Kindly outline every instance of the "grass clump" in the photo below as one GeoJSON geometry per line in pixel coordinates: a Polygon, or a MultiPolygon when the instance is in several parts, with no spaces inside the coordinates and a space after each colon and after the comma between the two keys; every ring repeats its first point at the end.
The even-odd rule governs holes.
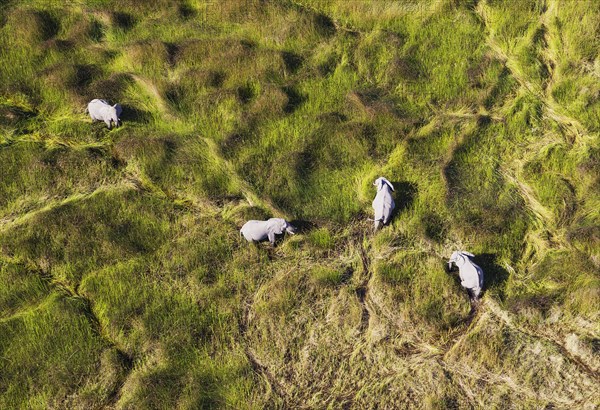
{"type": "Polygon", "coordinates": [[[597,318],[600,304],[599,284],[596,267],[584,256],[575,252],[562,251],[549,253],[534,269],[528,279],[526,286],[519,291],[511,288],[510,304],[517,310],[527,310],[529,318],[534,321],[539,320],[546,320],[551,313],[561,306],[561,314],[567,318],[580,317],[594,322],[597,318]],[[569,271],[568,275],[564,274],[565,270],[569,271]]]}
{"type": "Polygon", "coordinates": [[[42,270],[54,276],[57,280],[66,282],[67,286],[74,287],[85,274],[105,264],[153,251],[166,239],[167,225],[164,221],[156,219],[158,215],[169,211],[168,205],[154,198],[148,198],[148,203],[144,204],[142,195],[134,191],[125,190],[113,192],[111,190],[88,195],[86,200],[68,199],[49,210],[40,210],[12,233],[10,242],[6,236],[0,239],[0,245],[16,256],[21,257],[32,262],[42,270]],[[129,201],[138,204],[132,206],[129,201]]]}
{"type": "Polygon", "coordinates": [[[599,402],[595,381],[598,368],[598,208],[600,204],[596,24],[599,10],[593,2],[410,1],[261,1],[208,3],[193,1],[87,1],[83,4],[11,0],[0,11],[0,408],[214,408],[429,407],[433,408],[592,407],[599,402]],[[456,273],[447,271],[446,259],[458,248],[473,252],[485,275],[483,300],[472,307],[456,273]],[[298,227],[297,236],[282,235],[274,247],[248,244],[238,233],[246,220],[282,217],[298,227]],[[373,181],[380,175],[392,181],[396,206],[390,225],[372,234],[373,181]],[[111,130],[83,113],[88,100],[102,98],[123,105],[122,126],[111,130]]]}
{"type": "MultiPolygon", "coordinates": [[[[102,388],[103,381],[94,377],[104,352],[111,349],[94,332],[85,315],[85,308],[78,299],[66,299],[54,292],[34,310],[1,322],[2,336],[0,340],[0,349],[3,357],[11,357],[12,360],[5,361],[0,382],[3,391],[0,402],[5,407],[50,407],[67,404],[60,398],[69,397],[69,405],[78,406],[98,406],[104,404],[106,393],[102,388]]],[[[112,374],[107,367],[103,368],[105,373],[110,394],[111,384],[122,372],[117,365],[112,374]]]]}
{"type": "Polygon", "coordinates": [[[327,250],[332,249],[335,243],[333,238],[330,232],[327,228],[318,228],[320,229],[312,230],[309,234],[309,242],[317,248],[327,250]]]}
{"type": "Polygon", "coordinates": [[[17,261],[5,260],[0,260],[0,273],[3,280],[7,285],[0,289],[0,305],[2,308],[2,319],[6,319],[14,315],[26,312],[28,308],[35,308],[37,304],[41,303],[50,290],[48,285],[38,272],[17,261]]]}
{"type": "Polygon", "coordinates": [[[196,196],[221,197],[239,194],[239,191],[223,164],[212,159],[207,143],[201,138],[197,136],[164,135],[148,136],[141,140],[137,134],[128,134],[119,139],[114,147],[116,156],[119,160],[127,163],[138,164],[141,171],[163,191],[169,195],[177,197],[180,192],[186,191],[188,196],[196,196]]]}
{"type": "Polygon", "coordinates": [[[314,282],[319,286],[333,287],[338,286],[345,282],[348,278],[349,270],[342,267],[338,267],[316,266],[311,272],[311,277],[314,282]]]}
{"type": "Polygon", "coordinates": [[[60,29],[60,22],[54,17],[50,11],[31,9],[18,7],[12,9],[7,15],[4,30],[8,31],[12,33],[12,39],[19,42],[26,47],[33,45],[37,45],[52,38],[58,34],[60,29]],[[22,24],[26,22],[29,24],[22,24]]]}

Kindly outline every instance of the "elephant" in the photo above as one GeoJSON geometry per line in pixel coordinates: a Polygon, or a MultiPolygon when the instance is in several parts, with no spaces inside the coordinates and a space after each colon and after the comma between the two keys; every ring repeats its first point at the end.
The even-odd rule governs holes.
{"type": "Polygon", "coordinates": [[[483,270],[470,259],[475,256],[471,253],[464,251],[454,251],[448,263],[450,269],[452,269],[453,262],[459,269],[459,276],[461,280],[461,285],[466,288],[472,301],[475,301],[479,299],[482,291],[484,278],[483,270]]]}
{"type": "Polygon", "coordinates": [[[240,235],[244,237],[249,242],[256,242],[264,240],[266,237],[270,242],[273,247],[275,243],[275,234],[282,234],[286,232],[290,234],[295,234],[296,228],[294,227],[285,220],[281,218],[271,218],[265,221],[249,220],[244,224],[240,231],[240,235]]]}
{"type": "Polygon", "coordinates": [[[373,184],[373,185],[377,187],[377,193],[375,198],[372,203],[372,206],[375,212],[374,225],[374,231],[377,231],[382,223],[385,225],[389,222],[392,212],[395,207],[395,203],[391,193],[395,190],[393,186],[385,177],[378,177],[373,184]]]}
{"type": "Polygon", "coordinates": [[[101,99],[93,99],[88,105],[86,110],[89,114],[92,120],[99,120],[104,121],[107,125],[110,130],[111,128],[111,123],[118,127],[120,124],[120,116],[122,111],[122,107],[118,103],[112,106],[106,101],[101,99]]]}

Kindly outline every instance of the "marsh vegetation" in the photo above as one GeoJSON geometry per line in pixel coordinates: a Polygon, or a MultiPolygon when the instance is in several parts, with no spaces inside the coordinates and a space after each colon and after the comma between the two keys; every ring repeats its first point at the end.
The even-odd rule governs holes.
{"type": "Polygon", "coordinates": [[[69,2],[0,0],[0,408],[501,408],[595,408],[600,402],[600,3],[582,0],[427,0],[413,1],[277,0],[212,1],[188,0],[86,0],[69,2]],[[482,305],[473,313],[457,278],[445,270],[447,258],[457,248],[471,251],[487,276],[482,305]],[[283,217],[300,229],[273,247],[248,245],[238,234],[245,220],[283,217]],[[394,184],[396,209],[390,225],[372,234],[373,181],[382,174],[394,184]],[[104,123],[92,123],[83,110],[94,97],[123,105],[122,126],[109,131],[104,123]]]}

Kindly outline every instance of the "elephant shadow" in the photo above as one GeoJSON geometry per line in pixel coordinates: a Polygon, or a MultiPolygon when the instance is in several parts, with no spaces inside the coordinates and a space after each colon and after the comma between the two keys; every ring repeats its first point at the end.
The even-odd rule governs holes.
{"type": "Polygon", "coordinates": [[[484,273],[484,292],[491,291],[498,294],[502,300],[503,299],[507,281],[510,275],[508,271],[497,263],[497,254],[487,253],[476,255],[473,259],[474,262],[481,267],[484,273]]]}
{"type": "Polygon", "coordinates": [[[300,219],[296,219],[289,222],[295,229],[296,227],[296,233],[301,234],[305,234],[311,231],[317,227],[315,223],[307,220],[300,219]]]}
{"type": "Polygon", "coordinates": [[[413,183],[406,181],[396,181],[392,183],[395,189],[394,195],[394,201],[396,206],[392,212],[392,219],[396,217],[396,215],[406,210],[411,207],[415,199],[418,192],[417,185],[413,183]]]}
{"type": "Polygon", "coordinates": [[[152,115],[150,112],[138,109],[133,107],[129,105],[121,105],[123,111],[122,112],[120,118],[121,121],[126,122],[148,123],[152,120],[152,115]]]}

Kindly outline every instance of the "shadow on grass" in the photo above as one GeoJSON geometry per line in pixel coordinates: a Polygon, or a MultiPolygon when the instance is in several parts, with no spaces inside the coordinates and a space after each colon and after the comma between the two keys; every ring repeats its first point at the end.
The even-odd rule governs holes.
{"type": "Polygon", "coordinates": [[[94,66],[80,66],[81,70],[79,74],[82,77],[77,81],[80,81],[80,85],[77,89],[80,94],[84,96],[88,101],[95,98],[101,98],[107,100],[111,105],[118,102],[122,104],[123,97],[126,90],[134,81],[130,75],[124,73],[112,74],[106,78],[101,78],[101,68],[94,66]]]}
{"type": "Polygon", "coordinates": [[[282,90],[286,95],[288,99],[286,106],[284,107],[284,111],[286,114],[290,114],[294,112],[306,99],[306,97],[298,92],[298,90],[291,86],[285,86],[282,90]]]}
{"type": "Polygon", "coordinates": [[[499,296],[503,301],[506,284],[509,277],[509,272],[497,263],[497,254],[485,253],[484,254],[476,255],[473,259],[474,262],[481,267],[484,273],[484,292],[491,291],[499,296]]]}
{"type": "Polygon", "coordinates": [[[111,16],[111,23],[116,27],[125,31],[131,30],[136,23],[135,17],[130,14],[122,12],[114,12],[111,16]]]}
{"type": "Polygon", "coordinates": [[[210,71],[208,75],[208,79],[207,83],[212,87],[218,88],[223,86],[223,84],[226,78],[226,73],[222,71],[218,70],[214,70],[216,71],[210,71]]]}
{"type": "Polygon", "coordinates": [[[82,91],[84,90],[92,84],[92,82],[100,76],[102,72],[100,68],[96,65],[92,64],[84,64],[80,65],[75,65],[75,75],[73,79],[73,85],[77,90],[82,91]]]}
{"type": "Polygon", "coordinates": [[[124,122],[127,121],[141,123],[146,123],[150,122],[152,118],[152,114],[150,112],[138,109],[128,105],[122,105],[123,110],[121,115],[120,120],[124,122]]]}
{"type": "Polygon", "coordinates": [[[301,66],[303,62],[303,60],[301,56],[295,53],[284,51],[282,54],[282,58],[284,62],[286,69],[292,73],[292,74],[296,73],[301,66]]]}
{"type": "Polygon", "coordinates": [[[324,14],[319,13],[314,16],[314,23],[317,29],[318,34],[325,37],[330,37],[334,35],[337,30],[333,21],[330,17],[324,14]]]}
{"type": "Polygon", "coordinates": [[[296,233],[303,234],[307,233],[316,228],[316,224],[310,221],[300,219],[296,219],[296,220],[289,221],[291,225],[296,228],[296,233]]]}
{"type": "Polygon", "coordinates": [[[341,273],[339,284],[342,285],[348,284],[351,280],[354,274],[354,270],[351,266],[347,266],[342,274],[341,273]]]}
{"type": "Polygon", "coordinates": [[[409,208],[413,203],[416,196],[418,192],[417,185],[413,183],[405,181],[395,181],[391,183],[395,189],[394,200],[396,205],[393,216],[397,213],[401,212],[409,208]]]}
{"type": "Polygon", "coordinates": [[[38,115],[37,111],[28,110],[21,107],[9,105],[0,105],[0,126],[15,126],[33,118],[38,115]]]}
{"type": "Polygon", "coordinates": [[[187,20],[193,17],[197,14],[195,9],[189,5],[185,4],[183,4],[178,7],[178,11],[179,15],[183,20],[187,20]]]}
{"type": "Polygon", "coordinates": [[[59,33],[60,29],[60,24],[57,18],[56,18],[47,11],[36,11],[35,16],[37,21],[31,22],[33,21],[22,22],[25,24],[31,25],[32,24],[37,24],[39,28],[42,40],[48,40],[54,37],[59,33]]]}

